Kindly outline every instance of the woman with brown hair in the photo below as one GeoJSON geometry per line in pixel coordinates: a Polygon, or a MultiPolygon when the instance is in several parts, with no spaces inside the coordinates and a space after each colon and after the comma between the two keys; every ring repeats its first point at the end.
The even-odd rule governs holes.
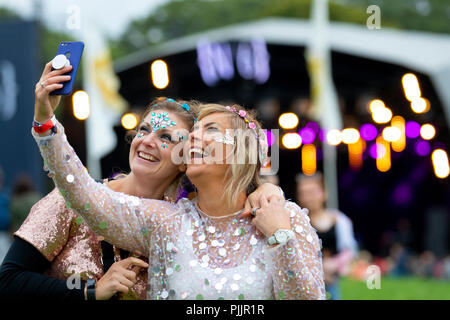
{"type": "MultiPolygon", "coordinates": [[[[82,215],[90,227],[108,241],[130,251],[138,251],[149,257],[148,299],[325,299],[325,293],[319,243],[316,232],[311,226],[306,213],[294,203],[285,200],[279,196],[260,197],[260,208],[252,208],[252,215],[242,215],[247,197],[259,184],[258,175],[266,156],[265,136],[254,116],[239,106],[228,107],[217,104],[202,105],[197,122],[192,129],[184,146],[184,157],[188,158],[186,174],[197,190],[197,196],[194,200],[182,199],[176,203],[138,198],[114,191],[94,182],[82,167],[76,155],[65,138],[64,129],[57,121],[46,133],[32,132],[55,182],[67,201],[82,215]],[[68,156],[72,159],[67,164],[64,159],[68,156]]],[[[54,107],[37,103],[34,116],[44,119],[52,118],[54,107]]],[[[153,130],[157,130],[159,116],[155,113],[152,118],[153,130]]]]}

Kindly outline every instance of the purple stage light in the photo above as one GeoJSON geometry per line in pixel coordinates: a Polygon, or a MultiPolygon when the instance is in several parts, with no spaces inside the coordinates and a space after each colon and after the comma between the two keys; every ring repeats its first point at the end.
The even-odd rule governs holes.
{"type": "Polygon", "coordinates": [[[407,204],[411,201],[412,192],[411,188],[408,184],[404,183],[403,183],[398,185],[395,189],[393,193],[393,200],[398,204],[407,204]]]}
{"type": "Polygon", "coordinates": [[[305,126],[305,128],[309,128],[313,130],[315,134],[316,133],[319,133],[320,128],[318,123],[314,121],[312,121],[308,122],[305,126]]]}
{"type": "Polygon", "coordinates": [[[321,142],[324,142],[326,138],[326,130],[324,129],[320,129],[319,134],[319,138],[321,142]]]}
{"type": "Polygon", "coordinates": [[[314,131],[310,128],[303,128],[298,132],[302,139],[302,143],[305,144],[309,144],[314,142],[316,135],[314,131]]]}
{"type": "Polygon", "coordinates": [[[425,156],[429,155],[431,150],[430,144],[428,141],[422,140],[420,140],[416,142],[414,147],[416,154],[418,154],[420,156],[425,156]]]}
{"type": "Polygon", "coordinates": [[[370,156],[374,159],[381,158],[385,155],[386,151],[385,147],[382,145],[377,145],[377,143],[373,143],[369,148],[369,152],[370,156]]]}
{"type": "Polygon", "coordinates": [[[269,130],[265,129],[264,131],[266,135],[267,139],[268,146],[271,147],[273,145],[275,138],[274,134],[269,130]]]}
{"type": "Polygon", "coordinates": [[[377,135],[377,129],[374,125],[370,124],[363,124],[360,128],[360,134],[362,138],[363,139],[367,141],[371,141],[375,139],[377,135]]]}
{"type": "Polygon", "coordinates": [[[414,121],[407,121],[405,127],[405,135],[409,138],[417,138],[420,134],[421,125],[414,121]]]}

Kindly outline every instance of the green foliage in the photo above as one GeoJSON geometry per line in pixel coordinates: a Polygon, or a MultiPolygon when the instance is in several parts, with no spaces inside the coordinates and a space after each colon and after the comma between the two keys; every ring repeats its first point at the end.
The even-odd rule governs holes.
{"type": "Polygon", "coordinates": [[[450,281],[446,280],[429,279],[416,277],[403,277],[397,278],[383,277],[381,280],[381,289],[368,289],[365,281],[360,281],[347,278],[341,278],[341,292],[343,300],[430,300],[446,300],[450,299],[450,281]]]}
{"type": "Polygon", "coordinates": [[[20,19],[20,16],[13,11],[7,8],[1,7],[0,8],[0,21],[2,22],[7,20],[16,19],[20,19]]]}
{"type": "MultiPolygon", "coordinates": [[[[280,1],[266,0],[222,0],[216,1],[194,0],[174,0],[160,6],[145,18],[133,21],[119,39],[112,42],[112,54],[114,59],[148,46],[190,34],[237,23],[245,22],[270,17],[282,17],[308,19],[310,14],[311,0],[284,0],[280,1]]],[[[388,0],[330,0],[329,10],[330,20],[354,23],[365,25],[367,19],[369,15],[366,11],[368,6],[374,4],[379,5],[381,12],[381,26],[414,30],[450,33],[450,5],[447,0],[404,0],[400,1],[388,0]]]]}

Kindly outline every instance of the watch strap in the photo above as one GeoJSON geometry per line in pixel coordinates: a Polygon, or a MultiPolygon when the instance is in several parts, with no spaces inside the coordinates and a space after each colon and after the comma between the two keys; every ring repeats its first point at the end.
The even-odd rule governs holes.
{"type": "Polygon", "coordinates": [[[89,278],[91,279],[87,279],[86,288],[87,286],[86,296],[87,294],[87,300],[96,300],[96,296],[95,289],[96,281],[97,280],[89,278]]]}
{"type": "Polygon", "coordinates": [[[273,245],[277,243],[277,241],[275,237],[275,235],[270,236],[267,240],[269,245],[273,245]]]}

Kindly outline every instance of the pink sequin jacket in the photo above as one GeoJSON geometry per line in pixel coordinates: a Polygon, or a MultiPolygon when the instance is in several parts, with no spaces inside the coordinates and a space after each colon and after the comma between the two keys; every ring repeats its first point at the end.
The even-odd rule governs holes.
{"type": "MultiPolygon", "coordinates": [[[[75,274],[79,274],[82,281],[91,278],[98,280],[104,275],[103,266],[101,240],[88,226],[81,217],[76,214],[68,205],[57,189],[55,189],[33,206],[27,218],[15,235],[33,245],[51,264],[49,269],[45,271],[45,275],[59,279],[64,280],[75,274]]],[[[141,269],[137,276],[137,282],[126,295],[118,295],[122,299],[146,299],[147,269],[141,269]]],[[[120,255],[116,254],[116,259],[120,261],[120,255]]]]}
{"type": "Polygon", "coordinates": [[[40,137],[32,131],[51,176],[63,196],[95,232],[105,237],[106,241],[132,252],[140,252],[149,258],[149,266],[147,299],[325,299],[325,291],[320,246],[316,230],[312,228],[307,212],[294,203],[286,201],[285,208],[290,215],[295,237],[285,244],[271,247],[251,222],[250,218],[241,218],[240,211],[224,217],[210,216],[200,210],[194,201],[182,199],[175,204],[163,201],[144,199],[116,192],[96,182],[91,178],[67,141],[62,125],[58,123],[56,135],[40,137]]]}

